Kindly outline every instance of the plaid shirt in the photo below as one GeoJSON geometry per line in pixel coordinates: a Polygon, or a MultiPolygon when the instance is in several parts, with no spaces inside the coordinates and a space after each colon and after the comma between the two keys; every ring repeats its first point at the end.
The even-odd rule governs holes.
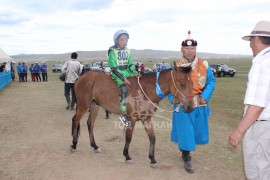
{"type": "Polygon", "coordinates": [[[253,105],[257,106],[264,107],[264,109],[260,115],[258,119],[259,120],[270,120],[270,47],[268,47],[260,52],[253,60],[252,62],[252,66],[248,75],[248,79],[247,88],[244,101],[245,107],[245,112],[246,112],[248,105],[253,105]]]}

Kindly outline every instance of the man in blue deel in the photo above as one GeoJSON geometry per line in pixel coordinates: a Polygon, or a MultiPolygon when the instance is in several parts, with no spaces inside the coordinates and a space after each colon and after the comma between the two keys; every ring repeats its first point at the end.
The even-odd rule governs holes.
{"type": "MultiPolygon", "coordinates": [[[[209,101],[213,93],[216,81],[211,69],[208,65],[207,61],[201,59],[196,56],[197,41],[190,38],[190,30],[189,35],[187,39],[183,41],[181,49],[182,55],[181,59],[175,64],[178,66],[190,64],[192,69],[189,74],[193,82],[193,92],[194,110],[190,113],[185,113],[181,107],[178,112],[174,111],[173,115],[171,136],[171,140],[177,143],[179,149],[182,153],[182,157],[184,161],[184,167],[187,172],[193,173],[194,171],[191,161],[191,156],[190,151],[195,151],[196,147],[196,144],[207,144],[209,140],[209,134],[208,119],[210,112],[209,101]]],[[[178,104],[175,100],[173,95],[169,94],[169,99],[171,103],[174,103],[174,107],[177,108],[178,104]]]]}

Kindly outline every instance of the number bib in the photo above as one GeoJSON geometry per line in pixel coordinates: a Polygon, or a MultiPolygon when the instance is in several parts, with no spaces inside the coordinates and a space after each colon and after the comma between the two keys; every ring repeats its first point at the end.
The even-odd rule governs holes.
{"type": "Polygon", "coordinates": [[[129,49],[117,50],[119,49],[114,49],[117,61],[118,66],[123,66],[128,65],[128,60],[130,55],[130,51],[129,49]]]}

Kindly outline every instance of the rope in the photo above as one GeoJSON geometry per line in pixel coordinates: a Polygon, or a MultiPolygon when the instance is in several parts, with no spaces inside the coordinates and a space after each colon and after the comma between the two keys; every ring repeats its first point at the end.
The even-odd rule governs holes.
{"type": "Polygon", "coordinates": [[[160,107],[153,103],[150,99],[146,94],[143,89],[139,81],[140,77],[138,75],[137,80],[138,78],[138,84],[145,97],[149,100],[147,101],[150,101],[151,104],[162,112],[176,112],[174,111],[178,112],[179,110],[179,106],[174,110],[173,111],[169,110],[166,110],[160,107]]]}

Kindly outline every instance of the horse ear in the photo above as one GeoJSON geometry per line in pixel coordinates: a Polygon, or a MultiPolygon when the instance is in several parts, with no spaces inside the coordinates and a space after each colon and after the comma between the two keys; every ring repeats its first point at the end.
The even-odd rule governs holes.
{"type": "Polygon", "coordinates": [[[187,66],[185,67],[180,67],[182,71],[183,71],[187,74],[188,73],[192,70],[192,67],[191,66],[187,66]]]}
{"type": "Polygon", "coordinates": [[[174,63],[174,70],[178,72],[180,70],[178,66],[177,67],[175,60],[174,63]]]}

